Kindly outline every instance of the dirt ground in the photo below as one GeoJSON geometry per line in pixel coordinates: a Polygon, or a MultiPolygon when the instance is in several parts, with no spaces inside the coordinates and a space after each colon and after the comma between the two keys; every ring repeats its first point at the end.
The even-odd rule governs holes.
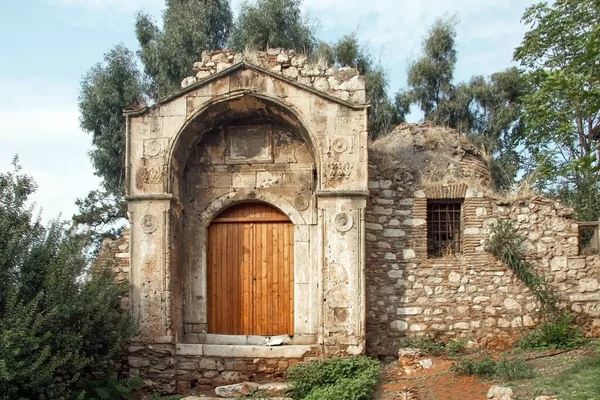
{"type": "Polygon", "coordinates": [[[450,370],[453,361],[442,357],[431,357],[434,365],[429,369],[421,370],[409,375],[402,373],[400,365],[397,361],[383,366],[382,372],[381,383],[375,395],[375,399],[390,400],[485,400],[489,388],[495,384],[491,381],[484,381],[472,376],[460,376],[450,370]]]}

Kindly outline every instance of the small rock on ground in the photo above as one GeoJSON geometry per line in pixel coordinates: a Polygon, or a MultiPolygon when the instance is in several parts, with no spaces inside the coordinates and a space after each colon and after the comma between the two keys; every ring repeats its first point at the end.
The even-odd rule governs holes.
{"type": "Polygon", "coordinates": [[[244,382],[242,383],[234,384],[230,385],[220,386],[215,389],[215,393],[222,398],[235,398],[247,395],[257,391],[261,384],[250,382],[244,382]]]}
{"type": "Polygon", "coordinates": [[[534,399],[536,400],[558,400],[557,396],[539,396],[534,399]]]}
{"type": "Polygon", "coordinates": [[[489,389],[489,390],[487,394],[487,399],[490,400],[512,400],[513,392],[511,388],[507,387],[498,386],[494,386],[489,389]]]}
{"type": "Polygon", "coordinates": [[[289,386],[287,383],[279,382],[274,382],[272,383],[268,383],[262,384],[258,387],[258,391],[265,394],[267,396],[275,397],[279,396],[283,396],[286,390],[288,390],[289,386]]]}

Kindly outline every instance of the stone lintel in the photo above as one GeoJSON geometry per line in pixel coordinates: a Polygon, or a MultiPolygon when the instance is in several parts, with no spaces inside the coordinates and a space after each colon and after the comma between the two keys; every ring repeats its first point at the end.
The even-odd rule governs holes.
{"type": "Polygon", "coordinates": [[[297,359],[301,358],[307,353],[313,350],[313,346],[307,345],[287,345],[277,346],[241,345],[223,345],[201,344],[176,344],[176,351],[178,355],[197,356],[231,358],[292,358],[297,359]]]}

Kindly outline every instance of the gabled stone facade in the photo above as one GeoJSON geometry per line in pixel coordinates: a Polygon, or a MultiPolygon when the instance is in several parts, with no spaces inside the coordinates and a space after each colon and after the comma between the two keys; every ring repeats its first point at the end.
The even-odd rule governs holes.
{"type": "MultiPolygon", "coordinates": [[[[351,355],[365,352],[364,245],[364,219],[367,194],[367,106],[364,102],[364,79],[352,69],[329,71],[300,61],[288,52],[268,59],[281,68],[267,70],[261,63],[253,64],[250,58],[233,54],[231,64],[227,53],[219,53],[199,69],[215,66],[203,79],[186,79],[181,91],[149,107],[126,112],[127,124],[126,186],[130,227],[130,254],[131,308],[140,323],[139,344],[133,345],[130,363],[139,374],[167,385],[175,381],[180,387],[231,380],[233,372],[267,373],[284,369],[291,361],[319,355],[351,355]],[[221,238],[208,241],[211,223],[228,208],[246,204],[263,204],[277,210],[293,227],[293,235],[271,238],[271,225],[261,229],[261,236],[234,244],[224,229],[221,238]],[[261,312],[256,323],[282,301],[293,323],[287,331],[267,330],[267,336],[283,334],[290,336],[283,347],[265,347],[269,338],[254,334],[258,329],[231,330],[212,327],[209,318],[210,307],[231,297],[249,303],[239,307],[245,313],[261,312]],[[272,281],[287,279],[292,293],[284,295],[270,293],[272,281]],[[316,82],[321,78],[331,81],[345,78],[334,90],[316,82]],[[279,259],[293,266],[291,274],[279,272],[279,259]],[[220,286],[211,285],[210,271],[222,277],[220,286]],[[220,263],[228,263],[229,272],[219,272],[220,263]],[[239,275],[244,267],[253,272],[251,277],[239,275]],[[265,360],[276,360],[276,368],[268,367],[265,360]],[[290,76],[289,68],[297,68],[297,77],[290,76]],[[241,262],[249,254],[253,254],[252,259],[241,262]],[[271,248],[276,242],[285,247],[271,248]]],[[[258,216],[236,220],[240,231],[265,220],[258,216]]],[[[215,318],[245,318],[232,309],[215,318]]]]}

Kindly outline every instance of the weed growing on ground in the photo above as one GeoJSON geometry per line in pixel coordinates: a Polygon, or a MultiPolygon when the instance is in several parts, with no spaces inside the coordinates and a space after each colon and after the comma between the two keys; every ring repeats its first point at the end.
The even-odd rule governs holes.
{"type": "Polygon", "coordinates": [[[517,359],[511,360],[504,358],[497,361],[488,356],[477,361],[471,358],[465,358],[454,364],[451,369],[456,372],[463,375],[475,375],[490,379],[497,378],[506,381],[511,381],[532,378],[535,374],[534,370],[522,359],[517,359]]]}
{"type": "Polygon", "coordinates": [[[422,338],[404,338],[400,340],[399,345],[400,348],[417,348],[427,355],[436,356],[446,355],[453,356],[465,353],[466,350],[467,340],[463,338],[446,342],[444,342],[438,339],[429,337],[422,338]]]}
{"type": "Polygon", "coordinates": [[[529,333],[529,335],[518,341],[517,346],[522,349],[547,349],[551,348],[564,349],[570,349],[579,347],[585,344],[587,340],[583,335],[581,328],[574,326],[572,322],[573,318],[569,313],[562,313],[559,317],[552,321],[546,322],[535,330],[529,333]]]}

